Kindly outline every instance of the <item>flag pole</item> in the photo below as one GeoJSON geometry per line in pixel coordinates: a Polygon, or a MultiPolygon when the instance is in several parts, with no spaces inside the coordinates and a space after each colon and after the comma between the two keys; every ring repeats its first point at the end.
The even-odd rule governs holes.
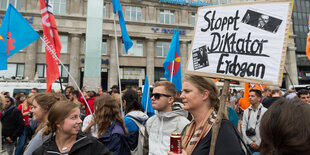
{"type": "MultiPolygon", "coordinates": [[[[150,87],[148,87],[147,94],[146,107],[145,114],[147,114],[148,107],[148,103],[149,97],[150,87]]],[[[150,85],[149,83],[148,85],[150,85]]],[[[151,76],[150,77],[151,79],[151,76]]],[[[144,86],[145,86],[145,85],[144,84],[144,86]]]]}
{"type": "Polygon", "coordinates": [[[121,113],[123,117],[124,115],[124,114],[122,102],[121,84],[120,75],[119,60],[118,45],[117,39],[116,24],[116,16],[114,13],[114,28],[115,40],[116,56],[117,62],[118,78],[119,85],[120,97],[120,103],[121,113]]]}
{"type": "MultiPolygon", "coordinates": [[[[171,72],[171,76],[170,81],[171,83],[173,78],[174,68],[175,60],[173,60],[172,68],[171,72]]],[[[175,59],[175,58],[174,57],[174,59],[175,59]]]]}
{"type": "Polygon", "coordinates": [[[63,64],[62,62],[52,50],[47,44],[41,36],[40,38],[44,44],[47,48],[59,62],[63,67],[64,69],[68,74],[71,79],[74,83],[75,85],[78,89],[81,95],[84,100],[84,101],[86,104],[88,109],[93,117],[94,117],[94,115],[91,110],[88,104],[88,103],[79,87],[74,79],[67,69],[63,64]]]}

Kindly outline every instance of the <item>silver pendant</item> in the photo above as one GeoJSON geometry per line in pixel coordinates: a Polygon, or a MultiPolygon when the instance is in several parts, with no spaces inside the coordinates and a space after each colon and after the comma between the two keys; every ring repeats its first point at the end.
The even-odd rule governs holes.
{"type": "Polygon", "coordinates": [[[67,150],[69,148],[67,147],[63,147],[62,150],[63,151],[67,150]]]}

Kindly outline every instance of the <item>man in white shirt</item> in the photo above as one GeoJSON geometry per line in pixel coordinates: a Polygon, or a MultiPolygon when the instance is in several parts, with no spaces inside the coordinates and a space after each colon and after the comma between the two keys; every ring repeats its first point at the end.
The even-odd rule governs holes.
{"type": "Polygon", "coordinates": [[[262,95],[260,90],[255,89],[251,89],[249,93],[249,98],[251,105],[251,106],[244,111],[242,125],[242,134],[246,143],[248,144],[248,146],[252,152],[258,152],[259,150],[259,146],[261,142],[260,134],[259,130],[261,119],[263,115],[267,110],[260,102],[261,100],[262,95]]]}

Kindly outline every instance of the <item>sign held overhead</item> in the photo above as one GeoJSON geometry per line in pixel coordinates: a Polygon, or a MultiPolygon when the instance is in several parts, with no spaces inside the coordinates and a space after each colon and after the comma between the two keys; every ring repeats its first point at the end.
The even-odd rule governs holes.
{"type": "Polygon", "coordinates": [[[217,78],[229,79],[234,80],[272,85],[281,85],[283,71],[286,53],[289,30],[289,25],[291,17],[292,0],[284,0],[275,2],[261,2],[237,4],[203,7],[199,8],[198,10],[194,36],[191,47],[191,51],[188,59],[186,72],[190,74],[194,74],[217,78]]]}

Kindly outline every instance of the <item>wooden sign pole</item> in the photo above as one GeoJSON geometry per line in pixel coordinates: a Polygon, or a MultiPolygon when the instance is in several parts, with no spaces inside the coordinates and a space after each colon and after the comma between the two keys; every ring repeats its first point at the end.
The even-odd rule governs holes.
{"type": "Polygon", "coordinates": [[[222,94],[220,98],[220,104],[217,119],[213,127],[212,132],[212,137],[211,142],[209,155],[214,155],[215,153],[215,148],[218,135],[220,127],[221,127],[221,123],[222,119],[224,116],[226,108],[226,102],[228,94],[229,87],[230,83],[230,81],[226,79],[224,82],[224,85],[222,90],[222,94]]]}

